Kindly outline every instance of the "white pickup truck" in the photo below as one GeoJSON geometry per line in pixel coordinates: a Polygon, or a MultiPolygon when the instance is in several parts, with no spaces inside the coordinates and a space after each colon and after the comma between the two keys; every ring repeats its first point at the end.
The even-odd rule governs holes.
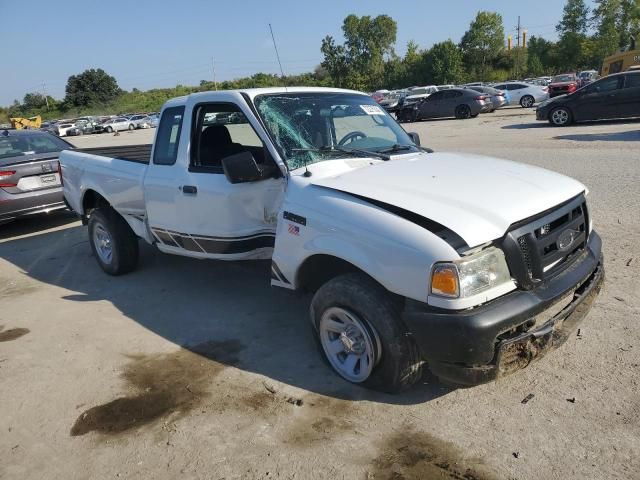
{"type": "Polygon", "coordinates": [[[239,91],[204,92],[170,100],[163,107],[153,146],[120,147],[62,152],[60,160],[65,199],[88,226],[91,247],[101,268],[110,275],[124,274],[137,267],[139,237],[166,253],[216,260],[271,259],[271,285],[314,293],[310,309],[311,323],[329,364],[346,380],[393,393],[418,381],[425,366],[449,384],[472,385],[490,381],[522,368],[562,343],[588,312],[604,281],[600,236],[593,230],[584,185],[568,177],[531,166],[469,154],[435,153],[421,147],[417,134],[408,134],[367,95],[347,90],[312,88],[276,88],[239,91]]]}

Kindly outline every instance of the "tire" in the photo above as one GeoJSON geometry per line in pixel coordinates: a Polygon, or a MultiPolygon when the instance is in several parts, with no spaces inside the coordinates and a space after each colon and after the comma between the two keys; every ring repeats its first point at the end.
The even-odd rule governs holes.
{"type": "Polygon", "coordinates": [[[457,106],[455,110],[455,118],[460,119],[467,119],[471,118],[471,111],[469,106],[465,104],[464,104],[457,106]]]}
{"type": "Polygon", "coordinates": [[[113,128],[110,126],[109,126],[104,130],[108,133],[113,133],[113,128]]]}
{"type": "Polygon", "coordinates": [[[471,118],[476,118],[480,115],[478,114],[473,114],[472,113],[471,118]]]}
{"type": "Polygon", "coordinates": [[[535,98],[530,95],[526,95],[521,98],[520,103],[520,104],[522,108],[532,108],[535,103],[535,98]]]}
{"type": "Polygon", "coordinates": [[[125,220],[111,207],[95,209],[91,214],[88,222],[89,242],[94,255],[100,266],[107,274],[115,276],[129,273],[136,268],[139,254],[137,238],[125,220]]]}
{"type": "Polygon", "coordinates": [[[133,124],[129,124],[128,129],[129,130],[131,131],[135,129],[135,126],[133,124]]]}
{"type": "Polygon", "coordinates": [[[316,292],[311,303],[310,313],[316,339],[322,354],[333,370],[346,380],[372,389],[389,393],[395,393],[407,389],[422,377],[422,361],[418,347],[411,337],[387,291],[369,277],[360,273],[350,273],[335,278],[326,283],[316,292]],[[360,358],[351,363],[351,370],[346,366],[351,356],[360,358]],[[334,342],[337,350],[343,347],[343,351],[331,354],[334,342]],[[339,334],[339,329],[345,327],[339,334]]]}
{"type": "Polygon", "coordinates": [[[549,113],[548,121],[554,126],[560,127],[564,127],[570,125],[573,121],[572,114],[570,110],[566,107],[561,106],[554,109],[549,113]]]}

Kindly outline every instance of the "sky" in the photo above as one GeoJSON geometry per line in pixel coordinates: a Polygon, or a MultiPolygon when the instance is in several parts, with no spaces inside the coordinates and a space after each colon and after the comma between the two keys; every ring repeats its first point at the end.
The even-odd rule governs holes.
{"type": "Polygon", "coordinates": [[[214,60],[217,81],[248,76],[258,72],[279,73],[268,24],[273,27],[285,74],[294,74],[313,70],[322,60],[320,45],[326,34],[342,41],[341,26],[346,15],[390,15],[398,24],[396,51],[402,55],[409,40],[415,40],[422,49],[449,38],[458,42],[479,10],[496,11],[503,16],[506,34],[514,34],[519,15],[528,34],[556,39],[555,26],[561,16],[564,0],[538,0],[531,2],[508,0],[324,0],[320,1],[264,0],[126,0],[65,2],[37,0],[0,0],[0,44],[2,48],[0,72],[0,105],[6,106],[30,92],[40,91],[59,99],[64,97],[67,78],[90,68],[102,68],[115,78],[124,90],[199,84],[202,79],[212,80],[214,60]]]}

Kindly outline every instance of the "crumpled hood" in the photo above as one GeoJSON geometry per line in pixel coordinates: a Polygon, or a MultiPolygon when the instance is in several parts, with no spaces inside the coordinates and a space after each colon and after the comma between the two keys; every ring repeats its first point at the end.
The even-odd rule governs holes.
{"type": "Polygon", "coordinates": [[[312,184],[337,190],[393,205],[412,212],[444,225],[462,237],[469,246],[473,247],[502,237],[510,225],[551,208],[585,191],[584,185],[566,176],[537,167],[494,158],[462,153],[433,153],[398,159],[374,164],[331,177],[313,179],[312,184]]]}

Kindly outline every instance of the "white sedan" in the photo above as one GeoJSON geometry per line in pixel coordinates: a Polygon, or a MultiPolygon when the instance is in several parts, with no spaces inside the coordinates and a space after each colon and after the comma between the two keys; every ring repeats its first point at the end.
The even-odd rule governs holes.
{"type": "Polygon", "coordinates": [[[547,100],[549,97],[548,88],[544,86],[529,84],[522,82],[508,82],[504,83],[493,85],[495,89],[508,92],[511,106],[518,103],[524,108],[531,108],[535,104],[547,100]]]}

